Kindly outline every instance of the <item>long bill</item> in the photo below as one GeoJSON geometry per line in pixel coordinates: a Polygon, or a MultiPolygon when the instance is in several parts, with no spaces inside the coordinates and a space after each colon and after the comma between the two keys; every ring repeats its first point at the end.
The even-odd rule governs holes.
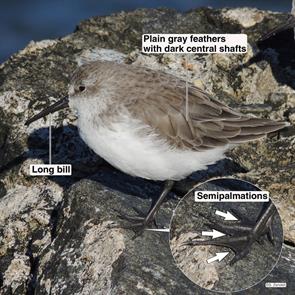
{"type": "Polygon", "coordinates": [[[26,121],[25,124],[26,126],[30,125],[33,122],[39,119],[44,117],[49,114],[65,108],[68,107],[69,103],[68,97],[65,97],[43,110],[39,113],[26,121]]]}

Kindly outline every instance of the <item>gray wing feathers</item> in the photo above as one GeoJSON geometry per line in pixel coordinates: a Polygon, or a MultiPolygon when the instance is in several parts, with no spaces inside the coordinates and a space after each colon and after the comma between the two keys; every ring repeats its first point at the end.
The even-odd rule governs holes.
{"type": "MultiPolygon", "coordinates": [[[[189,120],[185,119],[185,82],[167,74],[161,73],[153,76],[157,78],[152,85],[152,90],[148,94],[138,98],[133,103],[129,105],[129,110],[136,117],[152,127],[161,137],[166,139],[175,146],[184,148],[186,147],[197,150],[205,150],[230,144],[240,143],[258,139],[264,136],[268,133],[276,131],[286,126],[286,122],[276,122],[269,119],[252,117],[247,116],[232,109],[215,99],[199,88],[189,85],[189,120]]],[[[139,71],[136,79],[140,79],[139,71]]],[[[146,74],[150,73],[150,70],[146,70],[146,74]]]]}

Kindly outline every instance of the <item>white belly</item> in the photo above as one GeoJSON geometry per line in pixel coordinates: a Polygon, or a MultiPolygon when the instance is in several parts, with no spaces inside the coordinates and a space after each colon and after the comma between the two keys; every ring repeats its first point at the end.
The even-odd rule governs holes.
{"type": "Polygon", "coordinates": [[[140,124],[135,120],[131,122],[126,120],[122,124],[115,123],[109,128],[104,127],[94,128],[86,121],[78,119],[78,124],[80,135],[90,148],[112,165],[122,171],[130,175],[155,180],[179,180],[184,178],[193,172],[204,169],[210,164],[212,164],[224,157],[224,153],[227,147],[212,149],[213,150],[199,152],[193,151],[186,151],[170,147],[166,141],[160,139],[155,135],[151,135],[144,137],[140,136],[138,131],[147,127],[140,124]]]}

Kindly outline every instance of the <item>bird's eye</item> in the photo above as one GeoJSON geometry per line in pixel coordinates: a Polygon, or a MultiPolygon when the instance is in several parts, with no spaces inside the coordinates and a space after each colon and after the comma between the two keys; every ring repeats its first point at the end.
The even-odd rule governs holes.
{"type": "Polygon", "coordinates": [[[79,86],[79,91],[82,92],[86,89],[86,87],[82,85],[79,86]]]}

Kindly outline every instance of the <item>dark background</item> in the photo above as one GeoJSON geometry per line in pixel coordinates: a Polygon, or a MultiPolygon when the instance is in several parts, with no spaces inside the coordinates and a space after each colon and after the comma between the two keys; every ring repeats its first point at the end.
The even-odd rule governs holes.
{"type": "Polygon", "coordinates": [[[261,9],[287,12],[291,10],[291,4],[292,0],[198,0],[144,0],[110,0],[106,1],[90,0],[0,0],[0,32],[1,36],[0,51],[0,63],[6,59],[13,53],[22,48],[31,40],[37,41],[44,39],[51,39],[63,36],[73,31],[76,25],[81,20],[97,15],[107,15],[122,10],[126,11],[144,7],[168,7],[183,11],[202,6],[210,6],[215,8],[226,7],[234,7],[249,6],[261,9]]]}

